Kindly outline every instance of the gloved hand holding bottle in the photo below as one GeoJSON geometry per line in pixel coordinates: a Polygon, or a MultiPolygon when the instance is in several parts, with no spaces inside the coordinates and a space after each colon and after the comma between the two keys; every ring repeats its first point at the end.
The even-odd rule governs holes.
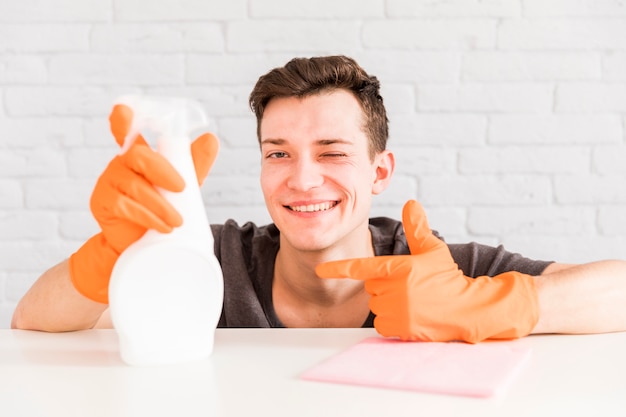
{"type": "MultiPolygon", "coordinates": [[[[102,303],[108,303],[108,286],[112,270],[120,254],[129,246],[136,241],[150,228],[166,234],[182,224],[182,217],[158,192],[155,187],[174,192],[181,191],[187,186],[181,176],[165,158],[150,148],[142,137],[138,136],[126,152],[116,155],[99,178],[93,191],[90,202],[90,208],[102,231],[93,236],[70,257],[69,264],[72,283],[79,292],[92,300],[102,303]]],[[[190,146],[199,185],[205,179],[217,155],[219,146],[218,139],[210,133],[205,133],[197,138],[190,146]]],[[[111,130],[118,144],[122,146],[131,125],[133,114],[129,107],[122,105],[115,105],[109,118],[111,130]]]]}
{"type": "Polygon", "coordinates": [[[371,296],[369,304],[371,311],[376,315],[374,326],[381,335],[388,337],[398,337],[403,340],[438,341],[442,342],[457,340],[474,343],[487,339],[507,339],[525,336],[532,331],[539,318],[538,298],[533,276],[513,271],[504,273],[494,277],[482,276],[475,278],[466,277],[454,261],[446,244],[434,235],[430,229],[423,209],[418,202],[413,200],[406,203],[403,212],[403,224],[411,255],[382,256],[337,261],[320,264],[315,270],[321,278],[350,278],[364,280],[365,289],[371,296]]]}

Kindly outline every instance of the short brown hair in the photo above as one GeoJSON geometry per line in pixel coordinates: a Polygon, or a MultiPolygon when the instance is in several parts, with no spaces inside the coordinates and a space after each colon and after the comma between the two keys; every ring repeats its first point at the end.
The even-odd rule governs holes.
{"type": "Polygon", "coordinates": [[[354,94],[360,104],[365,116],[365,124],[363,128],[370,142],[369,151],[371,159],[376,154],[385,150],[388,137],[388,121],[386,112],[380,92],[380,83],[376,77],[368,75],[357,63],[354,59],[344,56],[325,56],[327,57],[295,58],[282,67],[275,68],[259,78],[249,97],[249,104],[257,119],[257,136],[260,142],[260,133],[262,117],[267,104],[274,98],[291,97],[297,97],[301,98],[327,91],[338,89],[344,89],[354,94]]]}

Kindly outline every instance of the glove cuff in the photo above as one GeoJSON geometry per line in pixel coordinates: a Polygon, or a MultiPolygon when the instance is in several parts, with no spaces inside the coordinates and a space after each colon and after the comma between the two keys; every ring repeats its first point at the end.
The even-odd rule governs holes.
{"type": "Polygon", "coordinates": [[[505,330],[490,336],[491,339],[511,339],[523,337],[531,333],[539,319],[539,300],[534,277],[520,272],[511,271],[494,277],[494,280],[502,280],[505,295],[502,299],[502,304],[506,306],[497,313],[500,318],[509,323],[504,326],[505,330]]]}
{"type": "Polygon", "coordinates": [[[79,293],[88,298],[99,303],[108,304],[108,290],[111,273],[119,255],[106,241],[102,233],[98,233],[85,242],[75,253],[70,256],[69,265],[71,281],[73,285],[79,293]]]}

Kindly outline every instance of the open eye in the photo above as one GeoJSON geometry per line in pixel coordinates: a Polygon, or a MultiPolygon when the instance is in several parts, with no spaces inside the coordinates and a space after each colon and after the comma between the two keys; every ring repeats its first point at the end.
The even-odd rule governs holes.
{"type": "Polygon", "coordinates": [[[284,158],[288,156],[286,152],[278,151],[273,151],[275,152],[271,152],[266,155],[266,158],[270,159],[277,159],[284,158]]]}

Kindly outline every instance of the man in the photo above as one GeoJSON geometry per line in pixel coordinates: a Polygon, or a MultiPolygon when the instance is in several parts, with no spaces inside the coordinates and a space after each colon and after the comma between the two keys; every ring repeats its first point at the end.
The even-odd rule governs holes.
{"type": "MultiPolygon", "coordinates": [[[[626,330],[626,261],[606,261],[576,266],[530,260],[506,251],[477,244],[447,245],[431,232],[420,204],[411,200],[403,209],[403,223],[384,218],[368,219],[372,196],[385,190],[396,166],[393,154],[387,148],[387,118],[377,81],[348,57],[338,56],[293,60],[261,77],[250,95],[250,104],[257,118],[257,132],[262,156],[261,185],[273,224],[261,227],[250,223],[240,226],[233,222],[212,226],[216,252],[224,273],[225,288],[224,307],[219,325],[223,327],[346,327],[375,326],[381,335],[410,340],[462,340],[474,343],[484,339],[521,337],[530,333],[582,333],[626,330]]],[[[118,255],[150,227],[166,233],[182,223],[180,217],[155,191],[153,185],[177,192],[185,186],[170,165],[139,140],[126,154],[117,156],[105,170],[94,188],[90,207],[102,230],[69,258],[44,273],[17,305],[12,327],[50,331],[64,331],[111,326],[106,311],[108,277],[118,255]]],[[[217,152],[217,138],[203,134],[191,145],[199,181],[205,177],[217,152]]],[[[125,136],[131,115],[127,109],[117,107],[111,115],[111,129],[118,142],[125,136]]]]}

